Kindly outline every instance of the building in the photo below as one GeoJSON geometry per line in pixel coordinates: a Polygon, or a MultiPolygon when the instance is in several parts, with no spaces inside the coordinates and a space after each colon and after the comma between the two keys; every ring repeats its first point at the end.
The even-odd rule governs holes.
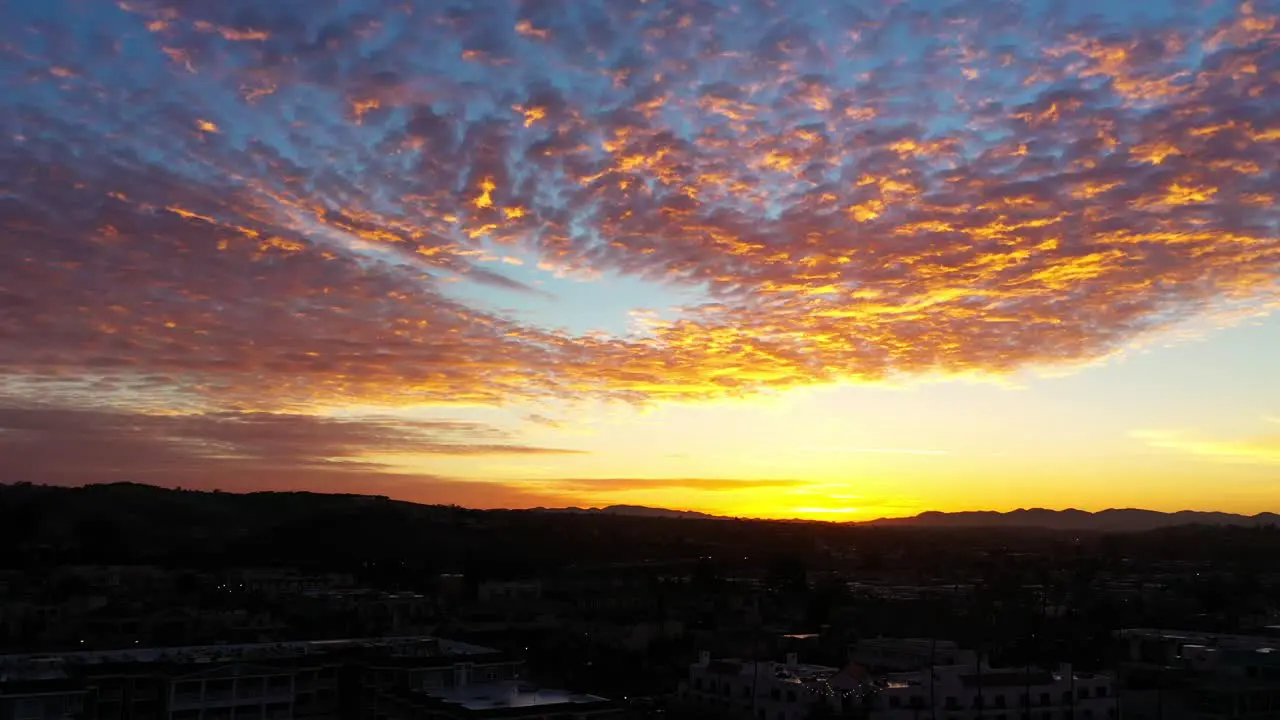
{"type": "Polygon", "coordinates": [[[874,689],[869,698],[869,717],[873,720],[1077,720],[1116,720],[1119,711],[1110,675],[1074,672],[1068,664],[1053,671],[1030,668],[993,668],[981,662],[957,665],[932,667],[912,672],[887,674],[874,680],[874,689]]]}
{"type": "Polygon", "coordinates": [[[972,652],[963,653],[953,641],[924,638],[870,638],[860,640],[850,648],[849,657],[851,661],[875,671],[906,671],[917,670],[932,666],[942,666],[972,663],[976,660],[972,652]]]}
{"type": "Polygon", "coordinates": [[[679,696],[684,705],[703,709],[708,713],[724,714],[749,720],[805,720],[822,703],[835,712],[851,712],[861,701],[860,692],[867,685],[851,667],[843,670],[833,667],[799,663],[795,653],[787,655],[785,663],[766,661],[745,661],[734,659],[712,659],[709,653],[702,652],[697,662],[690,666],[688,678],[680,687],[679,696]]]}
{"type": "MultiPolygon", "coordinates": [[[[0,656],[0,720],[52,720],[86,716],[99,720],[265,720],[351,718],[386,719],[403,710],[403,697],[421,697],[434,704],[431,717],[455,717],[439,711],[477,706],[483,697],[506,698],[511,707],[550,705],[551,699],[571,697],[521,684],[522,662],[489,648],[427,636],[180,647],[0,656]],[[511,686],[520,692],[503,694],[498,690],[511,686]]],[[[584,704],[574,695],[571,704],[584,704]]],[[[591,696],[590,702],[607,701],[591,696]]]]}
{"type": "Polygon", "coordinates": [[[29,680],[8,682],[0,675],[0,720],[70,720],[84,716],[86,690],[80,684],[63,679],[29,680]]]}
{"type": "Polygon", "coordinates": [[[624,707],[603,697],[587,694],[576,694],[563,691],[540,689],[532,685],[515,681],[474,683],[465,687],[431,691],[406,691],[398,693],[389,702],[386,718],[390,720],[463,720],[486,718],[552,718],[563,720],[618,718],[624,714],[624,707]]]}
{"type": "Polygon", "coordinates": [[[1122,710],[1126,720],[1280,720],[1280,637],[1254,636],[1147,629],[1121,630],[1120,639],[1125,659],[1120,668],[1122,683],[1122,710]]]}
{"type": "Polygon", "coordinates": [[[542,584],[537,581],[488,581],[479,583],[477,587],[477,601],[483,604],[516,604],[536,602],[542,598],[542,584]]]}

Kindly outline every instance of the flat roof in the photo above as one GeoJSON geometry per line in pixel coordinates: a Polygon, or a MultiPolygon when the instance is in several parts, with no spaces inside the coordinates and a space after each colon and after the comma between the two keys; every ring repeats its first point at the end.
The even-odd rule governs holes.
{"type": "Polygon", "coordinates": [[[609,702],[606,698],[594,695],[574,693],[562,690],[545,689],[519,682],[497,682],[491,683],[470,684],[466,686],[441,690],[433,690],[428,693],[433,698],[471,710],[486,710],[519,707],[533,707],[568,704],[583,704],[609,702]]]}
{"type": "Polygon", "coordinates": [[[1212,647],[1251,648],[1271,646],[1275,644],[1276,638],[1259,635],[1246,635],[1193,631],[1170,630],[1146,628],[1127,628],[1120,631],[1122,637],[1153,639],[1168,641],[1184,641],[1191,644],[1201,644],[1212,647]]]}
{"type": "Polygon", "coordinates": [[[308,656],[348,649],[373,648],[407,648],[417,645],[434,644],[439,650],[438,656],[464,656],[497,654],[498,650],[477,645],[428,636],[401,636],[397,637],[382,637],[239,644],[140,648],[106,650],[0,655],[0,667],[15,665],[93,664],[141,662],[212,662],[308,656]]]}

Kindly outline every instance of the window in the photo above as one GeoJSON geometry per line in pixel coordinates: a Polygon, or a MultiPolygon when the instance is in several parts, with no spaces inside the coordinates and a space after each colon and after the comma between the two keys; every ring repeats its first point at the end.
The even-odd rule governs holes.
{"type": "Polygon", "coordinates": [[[1089,691],[1088,687],[1082,687],[1077,690],[1077,696],[1081,699],[1087,699],[1089,695],[1089,691]]]}
{"type": "Polygon", "coordinates": [[[1072,703],[1072,696],[1070,691],[1063,691],[1061,697],[1062,703],[1065,705],[1072,703]]]}
{"type": "Polygon", "coordinates": [[[742,689],[742,697],[747,698],[751,697],[751,688],[744,685],[742,689]]]}
{"type": "Polygon", "coordinates": [[[889,700],[889,706],[892,708],[899,708],[901,705],[901,698],[896,695],[890,695],[889,700]]]}
{"type": "Polygon", "coordinates": [[[116,701],[121,700],[123,692],[122,688],[118,685],[112,685],[101,689],[100,690],[98,696],[100,700],[109,701],[116,701]]]}
{"type": "Polygon", "coordinates": [[[236,680],[236,692],[238,697],[251,698],[256,698],[261,696],[263,692],[264,678],[260,677],[247,677],[236,680]]]}
{"type": "Polygon", "coordinates": [[[796,693],[792,690],[787,690],[787,703],[796,703],[796,693]]]}
{"type": "Polygon", "coordinates": [[[693,683],[695,690],[702,690],[703,683],[701,678],[695,678],[693,683]]]}
{"type": "Polygon", "coordinates": [[[954,710],[959,709],[959,705],[956,697],[952,696],[947,696],[945,700],[945,705],[948,710],[954,710]]]}
{"type": "Polygon", "coordinates": [[[773,701],[778,701],[781,699],[781,695],[780,691],[776,688],[775,688],[770,691],[770,696],[773,701]]]}
{"type": "Polygon", "coordinates": [[[1002,694],[995,696],[995,708],[1006,708],[1006,696],[1002,694]]]}
{"type": "Polygon", "coordinates": [[[485,679],[489,681],[493,681],[497,679],[498,675],[497,671],[493,669],[488,669],[485,674],[485,679]]]}
{"type": "Polygon", "coordinates": [[[1095,695],[1098,697],[1106,697],[1108,693],[1107,687],[1100,685],[1095,690],[1095,695]]]}
{"type": "Polygon", "coordinates": [[[1046,692],[1042,692],[1040,695],[1040,702],[1039,700],[1041,706],[1048,706],[1052,704],[1050,693],[1046,692]]]}
{"type": "Polygon", "coordinates": [[[284,675],[274,675],[267,678],[268,689],[273,692],[288,691],[292,687],[291,677],[284,675]]]}
{"type": "Polygon", "coordinates": [[[40,718],[42,711],[41,701],[37,698],[24,698],[17,701],[14,708],[14,717],[18,720],[24,720],[40,718]]]}

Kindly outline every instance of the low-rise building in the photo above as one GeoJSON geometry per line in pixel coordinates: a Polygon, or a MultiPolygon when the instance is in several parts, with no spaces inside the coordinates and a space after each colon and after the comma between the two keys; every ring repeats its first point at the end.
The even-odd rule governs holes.
{"type": "Polygon", "coordinates": [[[975,657],[972,652],[965,653],[952,641],[928,638],[870,638],[860,640],[850,648],[849,660],[873,670],[892,671],[910,671],[932,666],[945,666],[975,662],[975,657]]]}
{"type": "Polygon", "coordinates": [[[465,720],[485,718],[554,718],[565,720],[617,718],[624,714],[624,706],[596,695],[570,693],[565,691],[541,689],[533,685],[516,681],[479,683],[448,689],[405,691],[397,693],[389,701],[386,712],[387,720],[465,720]]]}
{"type": "Polygon", "coordinates": [[[23,680],[8,682],[0,675],[0,720],[71,720],[84,717],[86,691],[82,684],[64,679],[47,679],[23,680]]]}
{"type": "Polygon", "coordinates": [[[796,654],[789,654],[783,663],[768,661],[746,661],[735,659],[712,659],[709,653],[702,651],[697,662],[690,666],[688,678],[679,688],[679,698],[686,705],[703,709],[707,714],[716,713],[752,720],[805,720],[820,704],[835,712],[852,712],[862,701],[862,691],[868,686],[852,667],[843,670],[834,667],[799,663],[796,654]]]}
{"type": "Polygon", "coordinates": [[[1280,638],[1273,637],[1131,628],[1120,633],[1125,659],[1120,668],[1122,683],[1122,710],[1126,720],[1280,720],[1280,638]]]}
{"type": "Polygon", "coordinates": [[[886,674],[873,680],[874,692],[869,694],[869,717],[873,720],[1112,720],[1119,716],[1111,675],[1074,672],[1068,664],[1051,671],[1031,668],[993,668],[983,663],[966,664],[933,667],[911,672],[886,674]]]}
{"type": "Polygon", "coordinates": [[[513,707],[553,705],[553,698],[576,706],[605,700],[535,689],[521,681],[521,661],[489,648],[432,637],[404,637],[180,647],[0,656],[0,720],[53,720],[86,716],[99,720],[266,720],[348,718],[386,719],[404,708],[403,698],[422,696],[435,714],[426,717],[485,717],[443,713],[477,708],[485,697],[494,698],[488,709],[497,709],[502,701],[513,707]]]}

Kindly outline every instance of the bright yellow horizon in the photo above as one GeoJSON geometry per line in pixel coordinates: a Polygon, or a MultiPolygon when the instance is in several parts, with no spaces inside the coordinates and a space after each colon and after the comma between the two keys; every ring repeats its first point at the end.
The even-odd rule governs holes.
{"type": "Polygon", "coordinates": [[[1280,380],[1260,382],[1266,360],[1250,350],[1261,338],[1280,338],[1280,323],[1271,320],[1219,333],[1212,342],[1172,343],[1052,376],[1026,374],[999,382],[944,380],[892,386],[844,384],[797,389],[732,401],[654,404],[643,408],[614,402],[561,405],[556,422],[528,422],[520,409],[426,409],[413,413],[498,424],[509,422],[525,443],[572,452],[492,457],[379,457],[398,473],[428,472],[480,483],[469,505],[506,506],[508,494],[537,497],[513,505],[640,505],[745,517],[847,521],[907,516],[926,511],[1138,508],[1162,511],[1211,510],[1248,514],[1280,509],[1280,412],[1280,380]]]}

